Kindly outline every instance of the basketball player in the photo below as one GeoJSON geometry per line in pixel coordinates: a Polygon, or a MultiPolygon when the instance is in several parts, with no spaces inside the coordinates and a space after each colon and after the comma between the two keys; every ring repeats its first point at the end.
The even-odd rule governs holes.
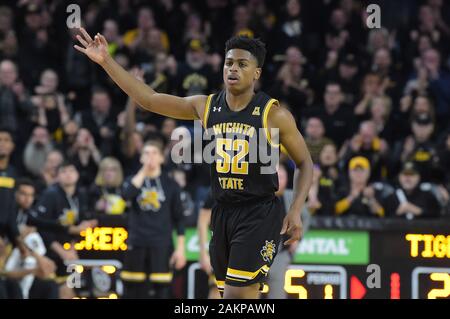
{"type": "Polygon", "coordinates": [[[312,179],[313,164],[303,138],[296,126],[295,120],[289,111],[279,106],[278,101],[261,92],[255,93],[255,84],[261,76],[266,50],[264,45],[260,40],[243,37],[233,37],[227,41],[223,74],[225,89],[217,94],[180,97],[158,93],[123,69],[108,53],[108,44],[104,36],[98,33],[93,38],[82,27],[77,38],[81,44],[73,46],[102,67],[122,90],[146,110],[177,119],[186,120],[202,120],[204,128],[216,135],[215,160],[211,166],[212,190],[216,203],[213,208],[211,224],[213,234],[210,244],[210,256],[218,287],[225,298],[258,298],[262,285],[276,254],[281,232],[290,236],[285,242],[286,246],[300,239],[302,229],[300,216],[312,179]],[[265,147],[275,152],[285,151],[297,165],[294,184],[295,192],[293,201],[286,215],[282,211],[280,202],[274,194],[278,187],[278,178],[275,170],[270,174],[262,174],[263,163],[259,158],[256,163],[248,161],[248,138],[262,128],[266,133],[262,139],[258,139],[258,149],[265,147]],[[218,137],[230,130],[235,136],[231,139],[218,137]]]}

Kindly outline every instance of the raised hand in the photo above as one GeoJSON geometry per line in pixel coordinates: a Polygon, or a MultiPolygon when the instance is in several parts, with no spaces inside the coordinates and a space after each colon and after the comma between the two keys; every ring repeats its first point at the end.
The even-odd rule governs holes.
{"type": "Polygon", "coordinates": [[[74,48],[88,56],[91,60],[99,64],[104,63],[109,56],[108,48],[108,44],[104,36],[99,33],[92,39],[90,35],[86,31],[84,28],[80,28],[81,35],[77,35],[76,37],[83,47],[74,44],[74,48]]]}

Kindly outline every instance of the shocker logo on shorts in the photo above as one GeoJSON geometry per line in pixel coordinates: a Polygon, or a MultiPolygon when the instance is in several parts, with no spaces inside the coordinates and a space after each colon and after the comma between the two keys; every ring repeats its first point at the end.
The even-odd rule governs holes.
{"type": "Polygon", "coordinates": [[[262,257],[263,257],[263,260],[267,262],[271,262],[273,258],[276,251],[275,245],[273,240],[269,241],[266,240],[265,243],[260,252],[262,257]]]}

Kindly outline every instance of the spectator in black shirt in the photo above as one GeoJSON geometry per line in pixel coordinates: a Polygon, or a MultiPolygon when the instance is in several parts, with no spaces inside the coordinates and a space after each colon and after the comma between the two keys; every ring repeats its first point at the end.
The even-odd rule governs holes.
{"type": "Polygon", "coordinates": [[[20,35],[19,40],[20,47],[19,54],[19,63],[21,74],[26,85],[33,88],[38,82],[41,72],[46,68],[58,65],[57,64],[58,58],[57,42],[51,40],[51,35],[48,29],[48,19],[45,19],[43,10],[37,4],[29,4],[26,9],[24,20],[25,20],[23,31],[20,35]]]}
{"type": "Polygon", "coordinates": [[[32,97],[32,101],[37,107],[37,114],[34,115],[33,120],[39,125],[46,127],[51,134],[55,134],[58,129],[70,119],[69,113],[65,103],[65,98],[63,94],[58,91],[59,81],[59,76],[53,69],[48,69],[41,72],[39,85],[34,88],[34,92],[36,95],[32,97]]]}
{"type": "Polygon", "coordinates": [[[0,214],[0,238],[5,236],[8,237],[9,241],[20,248],[23,253],[26,251],[15,220],[15,206],[14,189],[17,176],[16,170],[10,163],[10,157],[14,149],[14,144],[11,132],[9,130],[0,128],[0,201],[1,205],[0,214]]]}
{"type": "MultiPolygon", "coordinates": [[[[40,225],[38,225],[38,230],[44,240],[47,250],[47,256],[55,262],[57,266],[56,273],[59,279],[64,279],[67,275],[67,271],[65,263],[78,259],[78,255],[71,242],[84,230],[97,225],[97,221],[87,218],[89,215],[87,198],[77,187],[79,175],[77,170],[74,164],[66,161],[61,164],[58,169],[58,183],[47,188],[43,193],[37,205],[37,217],[40,221],[40,225]]],[[[61,287],[63,295],[72,295],[67,285],[63,284],[61,287]]]]}
{"type": "Polygon", "coordinates": [[[91,102],[91,108],[81,113],[78,119],[78,124],[82,127],[87,128],[94,138],[96,146],[100,149],[103,154],[107,155],[111,153],[113,144],[114,143],[113,138],[115,137],[116,123],[112,113],[112,107],[110,97],[107,91],[98,88],[93,91],[91,102]]]}
{"type": "Polygon", "coordinates": [[[347,105],[354,105],[356,102],[356,100],[359,96],[359,75],[360,67],[356,55],[352,53],[347,53],[339,57],[339,63],[336,68],[329,70],[326,75],[328,82],[333,81],[339,83],[343,92],[344,98],[343,102],[347,105]]]}
{"type": "Polygon", "coordinates": [[[78,131],[78,132],[75,144],[73,145],[71,151],[70,149],[69,157],[76,167],[80,174],[80,178],[79,182],[82,187],[88,188],[92,183],[97,173],[98,165],[101,159],[101,155],[95,144],[93,137],[87,129],[83,128],[78,131]]]}
{"type": "Polygon", "coordinates": [[[35,188],[31,180],[23,179],[18,179],[16,187],[15,198],[17,203],[16,222],[25,243],[29,247],[30,254],[18,258],[14,250],[6,266],[9,275],[21,280],[22,295],[26,299],[57,299],[59,296],[58,286],[51,278],[56,268],[55,263],[45,256],[45,246],[40,235],[36,231],[36,227],[40,221],[36,218],[37,214],[32,208],[34,202],[35,188]]]}
{"type": "Polygon", "coordinates": [[[392,195],[387,198],[385,204],[387,215],[393,217],[397,217],[409,219],[409,220],[417,218],[429,218],[438,217],[440,214],[441,208],[437,199],[431,191],[431,185],[427,183],[423,184],[420,184],[421,178],[419,171],[415,166],[413,162],[406,162],[403,167],[399,175],[399,181],[400,185],[392,195]]]}
{"type": "Polygon", "coordinates": [[[319,216],[334,215],[334,207],[336,199],[336,190],[339,186],[339,173],[337,167],[337,153],[335,145],[331,143],[323,146],[319,156],[319,162],[315,165],[313,173],[313,182],[309,192],[307,206],[311,213],[319,216]]]}
{"type": "Polygon", "coordinates": [[[271,90],[271,94],[278,97],[281,102],[285,102],[293,113],[298,123],[301,118],[305,107],[312,102],[313,97],[309,82],[305,75],[306,71],[304,66],[306,62],[305,58],[299,48],[292,46],[286,50],[286,59],[284,64],[280,67],[276,76],[276,80],[271,90]]]}
{"type": "Polygon", "coordinates": [[[177,86],[178,95],[183,96],[190,96],[198,94],[208,94],[215,89],[220,78],[207,62],[206,46],[200,39],[193,39],[189,41],[186,53],[185,62],[178,65],[177,74],[175,79],[177,86]]]}
{"type": "Polygon", "coordinates": [[[319,163],[320,154],[322,150],[325,145],[334,143],[327,137],[325,137],[325,129],[322,122],[320,118],[312,117],[307,120],[306,129],[305,142],[311,155],[311,157],[314,163],[319,163]]]}
{"type": "Polygon", "coordinates": [[[433,137],[435,126],[430,116],[424,113],[416,116],[413,120],[411,124],[412,135],[408,136],[405,140],[398,143],[393,156],[396,161],[396,168],[400,166],[399,164],[409,161],[413,161],[417,167],[416,168],[420,173],[422,182],[431,182],[434,174],[435,175],[437,159],[437,152],[433,137]]]}
{"type": "Polygon", "coordinates": [[[445,128],[448,122],[447,119],[450,115],[450,73],[442,67],[441,54],[438,50],[433,48],[425,51],[423,53],[420,60],[415,65],[416,69],[412,75],[409,82],[406,84],[407,90],[409,86],[416,87],[419,92],[422,93],[426,90],[430,91],[436,102],[435,105],[437,125],[438,128],[445,128]]]}
{"type": "Polygon", "coordinates": [[[380,204],[381,200],[378,193],[372,185],[369,185],[370,169],[370,163],[368,159],[362,156],[358,156],[351,159],[348,165],[349,184],[341,188],[338,192],[337,199],[338,199],[335,205],[335,214],[341,216],[344,214],[347,216],[352,215],[366,217],[384,217],[385,211],[382,205],[380,204]]]}
{"type": "Polygon", "coordinates": [[[123,196],[131,204],[128,227],[129,234],[128,243],[128,249],[125,256],[124,267],[121,277],[125,284],[124,298],[146,298],[150,297],[163,298],[169,298],[169,285],[172,281],[172,269],[179,270],[185,266],[183,209],[180,197],[180,189],[176,182],[163,173],[161,167],[164,161],[162,144],[158,141],[148,141],[144,146],[141,157],[142,166],[137,174],[127,179],[123,188],[123,196]],[[173,249],[172,234],[173,228],[178,232],[176,250],[173,249]],[[148,280],[153,284],[154,293],[153,297],[149,293],[148,280]]]}
{"type": "Polygon", "coordinates": [[[0,62],[0,99],[1,103],[0,112],[0,126],[10,129],[16,135],[17,141],[23,143],[27,138],[27,132],[23,125],[28,124],[35,107],[31,102],[31,101],[22,82],[18,78],[17,67],[11,60],[4,60],[0,62]]]}
{"type": "Polygon", "coordinates": [[[341,151],[341,167],[346,167],[350,159],[356,156],[363,156],[369,159],[371,166],[371,175],[370,179],[372,182],[381,180],[387,178],[387,166],[386,159],[388,155],[388,146],[387,142],[379,137],[375,123],[371,121],[365,121],[361,123],[358,133],[353,136],[350,141],[345,144],[341,151]]]}
{"type": "Polygon", "coordinates": [[[320,118],[324,124],[325,128],[325,135],[331,137],[339,148],[352,134],[354,129],[353,117],[351,112],[347,107],[342,104],[344,98],[339,83],[331,82],[326,85],[324,96],[324,105],[313,107],[310,116],[315,116],[320,118]]]}

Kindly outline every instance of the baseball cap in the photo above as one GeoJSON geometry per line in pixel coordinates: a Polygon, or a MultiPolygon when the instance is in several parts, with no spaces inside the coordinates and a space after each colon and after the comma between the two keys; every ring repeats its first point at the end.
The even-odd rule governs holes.
{"type": "Polygon", "coordinates": [[[419,171],[418,171],[414,162],[405,162],[400,173],[402,174],[409,175],[414,175],[419,174],[419,171]]]}
{"type": "Polygon", "coordinates": [[[357,157],[353,157],[349,162],[349,169],[352,170],[358,168],[366,169],[370,169],[370,163],[368,159],[364,157],[360,156],[355,156],[357,157]]]}
{"type": "Polygon", "coordinates": [[[206,46],[203,42],[202,40],[194,38],[195,39],[191,39],[188,44],[188,49],[194,51],[206,51],[206,46]]]}

